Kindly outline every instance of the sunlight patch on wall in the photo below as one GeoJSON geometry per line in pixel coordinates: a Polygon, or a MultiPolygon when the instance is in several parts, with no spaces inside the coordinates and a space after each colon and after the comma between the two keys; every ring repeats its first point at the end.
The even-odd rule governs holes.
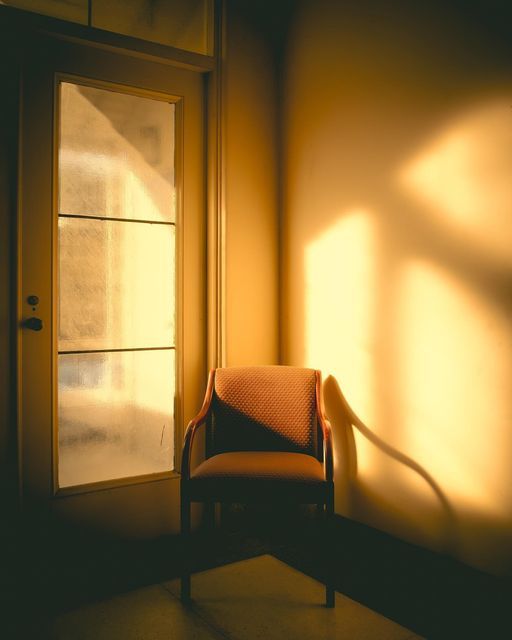
{"type": "MultiPolygon", "coordinates": [[[[305,365],[321,369],[325,377],[331,373],[339,382],[350,404],[356,408],[363,419],[372,422],[375,416],[373,381],[374,381],[373,344],[374,324],[376,320],[375,298],[376,276],[375,268],[376,250],[376,238],[372,214],[361,208],[344,213],[332,226],[313,241],[307,248],[305,254],[305,298],[306,338],[305,365]]],[[[359,458],[363,467],[368,457],[363,454],[359,458]]],[[[370,456],[371,446],[368,450],[370,456]]]]}
{"type": "Polygon", "coordinates": [[[399,175],[400,182],[422,202],[428,205],[444,224],[449,223],[459,232],[465,233],[467,240],[480,250],[493,253],[494,257],[508,265],[512,264],[512,253],[510,249],[512,238],[512,97],[508,96],[471,112],[453,123],[406,165],[399,175]]]}
{"type": "Polygon", "coordinates": [[[426,469],[441,486],[448,499],[480,510],[498,513],[509,508],[510,496],[502,495],[505,482],[506,460],[510,446],[508,431],[512,416],[509,399],[510,373],[509,363],[512,346],[512,336],[505,317],[501,318],[482,300],[451,275],[432,264],[418,261],[411,264],[404,272],[401,301],[397,301],[402,335],[402,348],[397,360],[402,388],[402,425],[405,448],[410,456],[426,469]]]}

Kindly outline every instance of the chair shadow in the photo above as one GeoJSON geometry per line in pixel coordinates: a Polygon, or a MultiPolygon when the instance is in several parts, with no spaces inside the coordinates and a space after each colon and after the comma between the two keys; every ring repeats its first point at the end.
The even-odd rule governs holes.
{"type": "Polygon", "coordinates": [[[443,535],[444,549],[448,552],[456,547],[456,519],[455,514],[447,498],[434,478],[419,464],[414,460],[388,444],[374,433],[356,414],[350,406],[343,393],[336,379],[332,376],[327,376],[323,386],[323,391],[327,414],[331,422],[339,459],[343,460],[341,475],[341,483],[348,488],[353,487],[357,482],[358,463],[357,458],[357,451],[353,428],[357,429],[365,438],[386,455],[412,470],[426,482],[438,500],[442,511],[443,535]]]}

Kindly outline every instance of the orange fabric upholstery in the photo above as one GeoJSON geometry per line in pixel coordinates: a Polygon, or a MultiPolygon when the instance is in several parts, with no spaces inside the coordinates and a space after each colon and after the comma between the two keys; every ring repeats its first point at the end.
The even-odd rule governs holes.
{"type": "Polygon", "coordinates": [[[213,403],[213,431],[215,452],[244,451],[292,451],[317,456],[317,428],[315,416],[315,370],[296,367],[269,366],[265,367],[235,367],[216,370],[213,403]]]}
{"type": "Polygon", "coordinates": [[[204,461],[192,472],[189,484],[189,493],[192,499],[196,496],[210,497],[223,496],[226,501],[241,502],[252,501],[272,502],[276,500],[297,502],[322,502],[325,490],[325,482],[323,464],[313,457],[305,454],[282,452],[234,452],[218,454],[204,461]]]}

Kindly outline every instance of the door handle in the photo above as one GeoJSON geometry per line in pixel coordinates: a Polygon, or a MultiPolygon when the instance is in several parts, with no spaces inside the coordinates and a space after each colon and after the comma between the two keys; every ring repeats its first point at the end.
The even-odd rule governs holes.
{"type": "Polygon", "coordinates": [[[34,317],[30,317],[22,322],[22,327],[35,331],[41,331],[43,327],[43,322],[40,318],[34,317]]]}

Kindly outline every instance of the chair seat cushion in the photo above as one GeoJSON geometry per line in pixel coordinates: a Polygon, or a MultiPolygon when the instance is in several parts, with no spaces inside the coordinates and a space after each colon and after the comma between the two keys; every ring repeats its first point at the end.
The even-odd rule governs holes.
{"type": "Polygon", "coordinates": [[[192,473],[186,487],[191,499],[205,499],[246,502],[289,498],[294,501],[305,502],[315,502],[324,500],[326,485],[323,464],[315,458],[306,454],[296,453],[258,451],[254,452],[238,451],[218,454],[204,461],[192,473]]]}

